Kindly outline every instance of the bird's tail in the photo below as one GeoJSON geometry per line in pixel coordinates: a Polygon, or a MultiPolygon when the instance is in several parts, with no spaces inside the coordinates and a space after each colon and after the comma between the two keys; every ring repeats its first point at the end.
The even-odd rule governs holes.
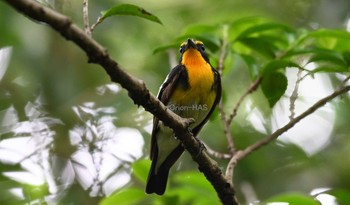
{"type": "Polygon", "coordinates": [[[163,195],[165,191],[167,183],[169,171],[171,167],[181,155],[184,151],[184,149],[180,143],[167,157],[163,162],[159,162],[158,159],[158,149],[159,148],[155,147],[155,151],[153,153],[151,168],[148,177],[147,181],[146,190],[145,190],[147,194],[155,193],[159,195],[163,195]],[[157,167],[157,163],[161,163],[161,165],[157,167]]]}
{"type": "Polygon", "coordinates": [[[156,160],[151,162],[153,163],[152,164],[151,169],[149,173],[146,188],[146,193],[149,194],[155,193],[159,195],[163,195],[165,191],[167,183],[169,171],[169,169],[163,167],[163,168],[158,169],[157,173],[155,173],[155,168],[156,160]]]}

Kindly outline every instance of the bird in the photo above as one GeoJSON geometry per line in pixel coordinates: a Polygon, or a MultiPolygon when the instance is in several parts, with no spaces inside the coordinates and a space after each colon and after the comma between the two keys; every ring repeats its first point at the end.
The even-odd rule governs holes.
{"type": "MultiPolygon", "coordinates": [[[[221,80],[219,72],[211,65],[203,42],[189,38],[180,45],[180,57],[179,64],[174,67],[167,76],[164,82],[161,86],[158,93],[157,98],[172,111],[181,117],[194,119],[194,123],[189,126],[194,137],[196,137],[206,122],[207,122],[221,98],[222,87],[221,86],[221,80]]],[[[151,138],[150,158],[152,161],[148,177],[145,191],[148,195],[154,193],[158,195],[163,195],[166,189],[169,171],[170,169],[182,154],[184,149],[181,143],[176,137],[172,129],[168,127],[161,121],[155,117],[153,119],[153,126],[151,138]]]]}

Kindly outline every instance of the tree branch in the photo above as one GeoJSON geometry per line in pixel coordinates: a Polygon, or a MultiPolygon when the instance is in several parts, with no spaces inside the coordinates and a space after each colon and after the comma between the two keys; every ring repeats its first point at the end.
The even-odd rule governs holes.
{"type": "Polygon", "coordinates": [[[91,32],[93,32],[97,25],[101,23],[102,23],[103,19],[101,16],[100,17],[99,16],[97,20],[90,28],[91,32]]]}
{"type": "MultiPolygon", "coordinates": [[[[221,100],[218,105],[219,113],[220,111],[221,120],[223,121],[224,125],[224,133],[227,139],[229,152],[232,156],[235,152],[235,146],[234,141],[231,130],[230,129],[230,123],[227,119],[226,114],[224,110],[224,106],[222,100],[221,100]]],[[[228,46],[227,35],[228,37],[228,25],[223,25],[222,30],[222,41],[220,49],[220,53],[219,57],[217,70],[221,75],[224,68],[224,63],[226,56],[227,52],[226,50],[228,46]]],[[[228,177],[228,181],[232,184],[232,178],[228,177]]]]}
{"type": "Polygon", "coordinates": [[[237,114],[237,112],[241,104],[246,97],[250,94],[257,90],[258,86],[260,85],[262,81],[262,77],[259,77],[246,91],[240,98],[233,109],[229,117],[228,118],[228,122],[230,125],[233,119],[237,114]]]}
{"type": "Polygon", "coordinates": [[[206,144],[202,142],[204,145],[208,154],[216,158],[221,159],[230,159],[232,158],[232,154],[219,152],[211,148],[206,144]]]}
{"type": "Polygon", "coordinates": [[[347,86],[342,86],[331,94],[325,97],[318,101],[308,109],[298,116],[296,117],[284,126],[265,138],[260,140],[241,151],[238,151],[234,157],[232,158],[236,158],[230,161],[236,162],[235,163],[250,154],[254,151],[269,143],[277,138],[282,134],[287,131],[300,121],[318,109],[338,96],[347,92],[350,91],[350,85],[347,86]]]}
{"type": "Polygon", "coordinates": [[[220,54],[218,62],[218,65],[217,70],[221,75],[224,68],[224,61],[226,57],[226,51],[228,43],[227,39],[228,33],[228,25],[224,24],[226,25],[223,25],[222,30],[223,33],[221,46],[220,50],[220,54]]]}
{"type": "Polygon", "coordinates": [[[302,71],[300,68],[297,73],[297,78],[295,84],[294,89],[291,95],[289,101],[290,99],[290,108],[289,106],[290,114],[289,119],[292,120],[294,119],[295,113],[295,105],[297,98],[298,100],[299,91],[298,93],[299,87],[302,79],[301,77],[302,71]]]}
{"type": "MultiPolygon", "coordinates": [[[[234,169],[238,161],[235,156],[238,154],[235,149],[233,138],[230,128],[233,119],[237,114],[237,112],[241,104],[246,97],[257,89],[260,84],[262,80],[262,77],[259,77],[246,91],[239,99],[228,118],[227,119],[226,114],[224,111],[223,106],[220,101],[219,108],[221,115],[222,120],[224,123],[224,131],[229,143],[230,152],[232,155],[232,157],[229,162],[226,168],[225,175],[227,179],[231,184],[233,187],[233,179],[234,169]]],[[[240,152],[242,151],[237,151],[240,152]]]]}
{"type": "Polygon", "coordinates": [[[91,36],[91,30],[89,22],[88,6],[88,0],[83,0],[83,17],[84,21],[85,33],[89,36],[91,36]]]}
{"type": "Polygon", "coordinates": [[[237,205],[238,203],[235,198],[235,192],[233,188],[226,179],[216,162],[209,157],[206,152],[202,152],[201,144],[194,138],[188,128],[192,120],[181,118],[169,110],[155,97],[151,94],[145,85],[144,82],[126,73],[119,65],[119,64],[110,57],[105,48],[91,38],[81,29],[77,25],[73,24],[69,18],[48,8],[44,7],[35,1],[31,0],[3,0],[20,12],[35,20],[47,23],[64,37],[68,40],[72,41],[78,46],[88,55],[89,62],[101,65],[109,75],[112,81],[119,84],[128,91],[129,97],[133,100],[135,104],[143,106],[148,111],[172,128],[178,138],[183,144],[185,148],[191,155],[194,160],[198,163],[200,171],[203,172],[206,177],[211,183],[215,189],[220,199],[223,204],[237,205]]]}
{"type": "Polygon", "coordinates": [[[223,105],[222,100],[221,100],[218,105],[219,110],[221,118],[224,124],[224,133],[227,139],[228,143],[228,146],[229,152],[232,156],[235,152],[235,147],[232,134],[230,128],[230,124],[227,119],[226,114],[224,110],[224,106],[223,105]]]}

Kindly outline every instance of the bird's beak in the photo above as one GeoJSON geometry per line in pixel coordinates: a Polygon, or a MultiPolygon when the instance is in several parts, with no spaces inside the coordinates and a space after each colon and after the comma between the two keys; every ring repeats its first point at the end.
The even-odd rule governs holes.
{"type": "Polygon", "coordinates": [[[190,48],[196,48],[196,46],[195,42],[191,39],[189,38],[187,41],[187,46],[188,50],[190,48]]]}

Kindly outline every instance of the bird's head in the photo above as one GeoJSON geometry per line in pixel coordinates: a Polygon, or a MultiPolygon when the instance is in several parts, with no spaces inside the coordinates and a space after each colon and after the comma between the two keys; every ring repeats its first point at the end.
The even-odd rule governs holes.
{"type": "Polygon", "coordinates": [[[180,47],[180,51],[181,55],[180,62],[184,65],[196,61],[203,61],[203,60],[207,63],[209,63],[209,59],[206,53],[205,48],[203,42],[197,40],[189,39],[188,40],[182,43],[180,47]]]}

